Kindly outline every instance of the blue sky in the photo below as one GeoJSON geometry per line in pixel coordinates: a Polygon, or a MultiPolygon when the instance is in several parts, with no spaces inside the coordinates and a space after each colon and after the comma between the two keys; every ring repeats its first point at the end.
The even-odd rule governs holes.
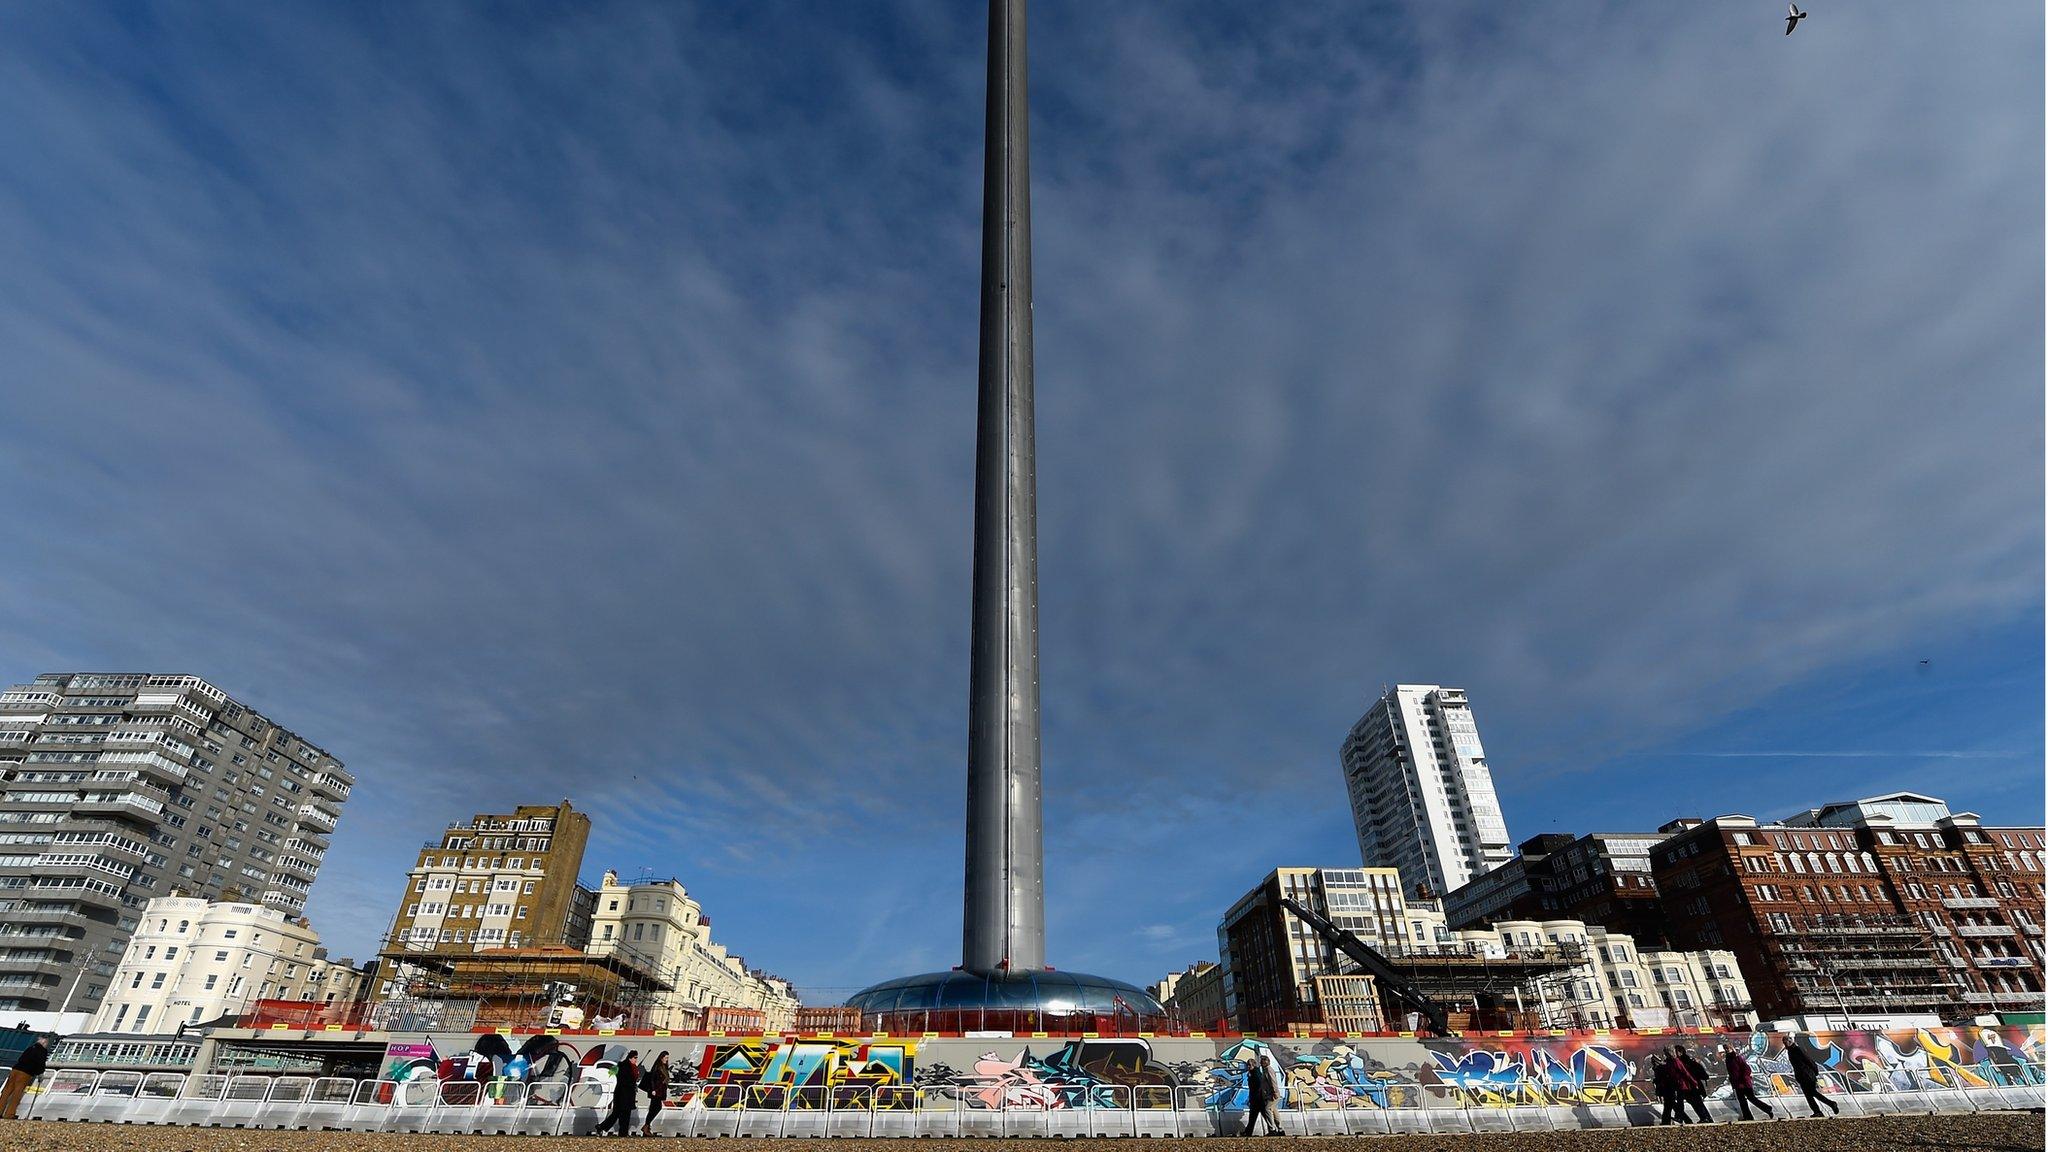
{"type": "MultiPolygon", "coordinates": [[[[1043,654],[1052,962],[1142,981],[1214,953],[1215,916],[1275,864],[1355,861],[1335,749],[1382,683],[1450,682],[1471,692],[1512,833],[1636,828],[1729,810],[1764,814],[1909,786],[2007,822],[2043,817],[2042,11],[2030,4],[1832,6],[1787,37],[1773,5],[1035,4],[1032,26],[1043,654]]],[[[763,1],[755,4],[18,5],[0,18],[0,529],[0,647],[9,680],[61,669],[191,670],[337,752],[361,778],[310,908],[338,952],[370,953],[419,841],[483,806],[571,797],[597,819],[587,868],[680,875],[732,947],[826,1000],[872,980],[958,960],[983,29],[975,4],[763,1]]]]}

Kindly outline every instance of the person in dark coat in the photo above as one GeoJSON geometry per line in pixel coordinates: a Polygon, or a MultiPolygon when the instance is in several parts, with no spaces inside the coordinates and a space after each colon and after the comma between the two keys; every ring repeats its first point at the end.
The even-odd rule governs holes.
{"type": "Polygon", "coordinates": [[[16,1119],[20,1101],[30,1085],[43,1074],[47,1067],[48,1048],[43,1038],[38,1035],[17,1058],[6,1079],[4,1088],[0,1088],[0,1119],[16,1119]]]}
{"type": "Polygon", "coordinates": [[[1248,1097],[1245,1136],[1256,1135],[1256,1127],[1262,1116],[1266,1121],[1268,1134],[1281,1134],[1277,1113],[1277,1086],[1259,1053],[1254,1051],[1247,1057],[1246,1084],[1248,1097]]]}
{"type": "Polygon", "coordinates": [[[647,1093],[648,1100],[646,1116],[641,1131],[642,1136],[652,1136],[651,1127],[665,1103],[669,1088],[670,1076],[670,1056],[665,1050],[656,1059],[641,1079],[640,1088],[647,1093]]]}
{"type": "Polygon", "coordinates": [[[625,1060],[615,1067],[616,1080],[611,1111],[603,1122],[591,1134],[600,1135],[615,1129],[618,1136],[630,1135],[637,1087],[642,1072],[637,1051],[630,1051],[625,1060]]]}
{"type": "Polygon", "coordinates": [[[1660,1053],[1650,1056],[1653,1087],[1662,1104],[1659,1124],[1664,1125],[1689,1123],[1679,1102],[1679,1086],[1672,1062],[1660,1053]]]}
{"type": "Polygon", "coordinates": [[[1705,1106],[1705,1095],[1710,1077],[1706,1067],[1684,1044],[1674,1044],[1672,1048],[1673,1058],[1678,1074],[1681,1102],[1692,1109],[1701,1124],[1713,1122],[1705,1106]]]}
{"type": "Polygon", "coordinates": [[[1753,1104],[1767,1115],[1774,1117],[1774,1109],[1755,1094],[1753,1070],[1747,1060],[1735,1046],[1724,1044],[1721,1049],[1730,1087],[1740,1110],[1740,1119],[1746,1121],[1754,1119],[1749,1106],[1753,1104]]]}
{"type": "Polygon", "coordinates": [[[1784,1046],[1784,1051],[1794,1077],[1815,1118],[1823,1116],[1820,1105],[1824,1104],[1838,1116],[1840,1109],[1834,1102],[1821,1094],[1819,1087],[1820,1068],[1810,1053],[1794,1038],[1788,1037],[1784,1046]]]}

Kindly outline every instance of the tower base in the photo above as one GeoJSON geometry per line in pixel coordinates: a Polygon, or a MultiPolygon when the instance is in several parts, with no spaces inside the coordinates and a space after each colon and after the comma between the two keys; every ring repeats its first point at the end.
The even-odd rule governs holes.
{"type": "Polygon", "coordinates": [[[1121,1032],[1163,1030],[1169,1026],[1166,1010],[1151,994],[1131,984],[1099,976],[1055,970],[983,973],[957,969],[898,978],[873,985],[849,997],[846,1005],[861,1010],[863,1029],[893,1033],[1003,1031],[1028,1034],[1034,1032],[1121,1032]]]}

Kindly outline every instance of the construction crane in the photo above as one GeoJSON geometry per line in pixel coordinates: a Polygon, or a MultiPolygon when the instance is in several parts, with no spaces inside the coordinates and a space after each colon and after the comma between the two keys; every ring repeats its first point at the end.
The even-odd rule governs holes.
{"type": "Polygon", "coordinates": [[[1327,942],[1353,960],[1377,982],[1383,996],[1420,1015],[1433,1035],[1446,1036],[1451,1034],[1446,1010],[1400,975],[1384,956],[1352,933],[1339,927],[1327,918],[1291,898],[1281,897],[1279,903],[1299,918],[1327,942]]]}

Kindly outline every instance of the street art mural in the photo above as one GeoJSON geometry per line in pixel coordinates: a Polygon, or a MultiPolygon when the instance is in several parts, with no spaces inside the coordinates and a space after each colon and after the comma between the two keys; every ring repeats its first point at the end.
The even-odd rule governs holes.
{"type": "Polygon", "coordinates": [[[1746,1054],[1764,1090],[1795,1095],[1785,1045],[1801,1044],[1830,1076],[1825,1091],[1856,1094],[1992,1087],[2047,1087],[2048,1029],[1974,1025],[1920,1029],[1700,1034],[1611,1032],[1452,1037],[1336,1037],[836,1038],[609,1037],[440,1033],[394,1037],[383,1063],[383,1079],[404,1083],[526,1084],[528,1099],[594,1101],[609,1097],[616,1066],[635,1050],[645,1065],[664,1051],[671,1056],[670,1106],[712,1108],[1049,1110],[1115,1108],[1180,1108],[1233,1114],[1245,1107],[1245,1070],[1256,1059],[1273,1075],[1287,1109],[1503,1108],[1541,1104],[1623,1105],[1649,1102],[1648,1057],[1674,1043],[1687,1043],[1715,1073],[1709,1095],[1727,1097],[1718,1049],[1725,1043],[1746,1054]]]}
{"type": "Polygon", "coordinates": [[[671,1091],[686,1102],[694,1095],[709,1107],[783,1107],[809,1109],[832,1107],[910,1107],[913,1094],[885,1090],[910,1085],[915,1069],[915,1045],[907,1041],[755,1038],[705,1043],[693,1082],[684,1092],[671,1091]]]}
{"type": "Polygon", "coordinates": [[[1668,1037],[1609,1033],[1595,1038],[1535,1037],[1504,1038],[1496,1048],[1454,1040],[1433,1040],[1425,1042],[1432,1064],[1418,1070],[1417,1080],[1423,1085],[1441,1084],[1458,1103],[1485,1106],[1507,1106],[1550,1102],[1576,1104],[1623,1104],[1643,1102],[1651,1097],[1646,1084],[1649,1055],[1668,1045],[1668,1037]]]}
{"type": "Polygon", "coordinates": [[[1140,1038],[1084,1038],[1038,1045],[1041,1056],[1028,1044],[1006,1058],[997,1050],[985,1051],[962,1072],[944,1063],[927,1063],[914,1080],[918,1087],[963,1101],[964,1106],[981,1109],[1038,1109],[1168,1107],[1180,1073],[1155,1062],[1150,1041],[1140,1038]]]}

